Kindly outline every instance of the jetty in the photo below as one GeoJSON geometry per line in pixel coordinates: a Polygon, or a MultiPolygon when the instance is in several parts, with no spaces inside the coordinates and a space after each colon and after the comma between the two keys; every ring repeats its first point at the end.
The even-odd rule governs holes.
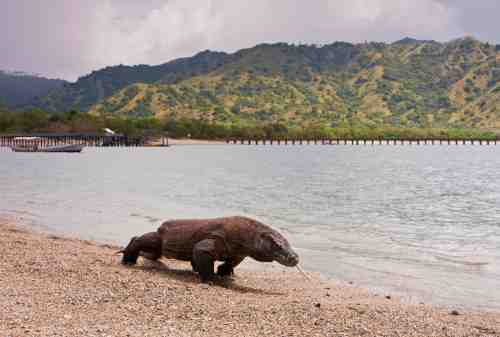
{"type": "MultiPolygon", "coordinates": [[[[166,147],[177,144],[175,140],[170,143],[168,135],[152,136],[144,136],[134,137],[122,134],[78,133],[34,133],[30,134],[6,134],[0,135],[0,147],[5,147],[26,146],[29,138],[34,137],[39,138],[40,146],[54,146],[68,144],[79,144],[88,147],[166,147]]],[[[244,145],[276,145],[280,146],[311,145],[342,145],[346,146],[367,145],[471,145],[496,145],[500,144],[500,137],[496,136],[493,138],[486,139],[466,138],[434,138],[412,139],[393,139],[379,138],[375,139],[337,138],[298,139],[290,138],[232,138],[215,141],[212,144],[244,145]]],[[[197,140],[190,140],[188,145],[197,145],[197,140]]],[[[210,144],[209,139],[205,142],[201,140],[199,142],[205,144],[210,144]]]]}
{"type": "Polygon", "coordinates": [[[351,138],[305,139],[290,139],[286,138],[276,139],[227,139],[226,144],[251,145],[496,145],[500,143],[500,139],[497,137],[492,139],[453,139],[449,138],[419,139],[355,139],[351,138]]]}
{"type": "MultiPolygon", "coordinates": [[[[0,147],[8,147],[25,146],[29,145],[29,138],[35,137],[39,139],[39,143],[42,147],[64,145],[67,144],[82,145],[86,147],[132,147],[147,146],[149,143],[149,137],[142,136],[138,137],[134,137],[122,134],[83,133],[32,133],[28,134],[6,134],[0,135],[0,147]]],[[[169,146],[167,136],[160,136],[160,142],[158,146],[169,146]]]]}

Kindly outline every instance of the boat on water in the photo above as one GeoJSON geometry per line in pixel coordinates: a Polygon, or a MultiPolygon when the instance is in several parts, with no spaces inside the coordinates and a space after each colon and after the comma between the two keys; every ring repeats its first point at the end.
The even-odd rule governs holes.
{"type": "Polygon", "coordinates": [[[85,145],[79,144],[66,144],[47,146],[41,146],[41,138],[37,137],[19,137],[14,140],[21,142],[21,144],[17,145],[11,147],[12,151],[17,152],[37,152],[74,153],[78,153],[82,151],[85,145]]]}

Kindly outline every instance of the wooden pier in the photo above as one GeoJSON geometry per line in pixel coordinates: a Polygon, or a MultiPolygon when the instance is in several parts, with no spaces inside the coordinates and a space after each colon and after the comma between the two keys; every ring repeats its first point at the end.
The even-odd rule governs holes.
{"type": "Polygon", "coordinates": [[[36,137],[40,146],[53,146],[67,144],[80,144],[89,147],[116,147],[145,146],[145,139],[141,137],[129,137],[126,135],[104,135],[96,133],[36,133],[32,134],[16,134],[0,135],[0,147],[5,147],[29,145],[30,140],[27,138],[36,137]]]}
{"type": "Polygon", "coordinates": [[[338,138],[334,139],[227,139],[226,144],[251,145],[282,145],[286,146],[291,145],[497,145],[500,141],[498,138],[492,139],[414,139],[345,139],[338,138]]]}
{"type": "MultiPolygon", "coordinates": [[[[106,135],[95,133],[35,133],[33,134],[8,134],[0,135],[0,147],[7,147],[29,145],[28,137],[38,137],[40,146],[53,146],[67,144],[81,144],[88,147],[129,147],[152,146],[168,147],[170,146],[168,136],[146,137],[130,137],[126,135],[114,134],[116,135],[106,135]],[[149,139],[157,139],[156,145],[150,145],[149,139]]],[[[235,145],[277,145],[281,146],[312,145],[392,145],[495,145],[500,143],[499,137],[492,139],[450,139],[446,138],[424,139],[350,139],[339,138],[317,139],[291,139],[287,138],[269,139],[227,139],[225,143],[235,145]]]]}

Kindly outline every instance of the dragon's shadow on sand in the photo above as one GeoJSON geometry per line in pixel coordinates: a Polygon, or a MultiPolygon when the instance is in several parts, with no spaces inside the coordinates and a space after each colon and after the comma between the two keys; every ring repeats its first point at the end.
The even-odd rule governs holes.
{"type": "MultiPolygon", "coordinates": [[[[151,272],[156,272],[166,277],[187,283],[199,284],[200,283],[198,274],[192,270],[186,269],[174,269],[169,267],[161,261],[153,261],[145,259],[143,264],[126,267],[151,272]]],[[[220,287],[242,293],[249,293],[263,295],[281,296],[286,294],[285,293],[249,287],[236,284],[234,279],[225,277],[225,278],[216,276],[211,282],[211,285],[220,287]]]]}

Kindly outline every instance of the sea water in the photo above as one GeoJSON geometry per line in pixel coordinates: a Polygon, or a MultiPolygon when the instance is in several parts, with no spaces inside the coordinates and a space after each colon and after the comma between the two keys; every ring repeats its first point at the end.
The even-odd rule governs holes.
{"type": "Polygon", "coordinates": [[[325,146],[319,145],[258,146],[214,145],[180,146],[166,148],[87,148],[80,154],[15,153],[0,148],[0,214],[12,215],[32,225],[85,238],[125,245],[131,236],[154,230],[166,219],[215,217],[233,215],[244,215],[256,218],[279,229],[299,252],[305,269],[386,294],[398,294],[409,300],[482,309],[500,309],[500,146],[408,145],[325,146]]]}

